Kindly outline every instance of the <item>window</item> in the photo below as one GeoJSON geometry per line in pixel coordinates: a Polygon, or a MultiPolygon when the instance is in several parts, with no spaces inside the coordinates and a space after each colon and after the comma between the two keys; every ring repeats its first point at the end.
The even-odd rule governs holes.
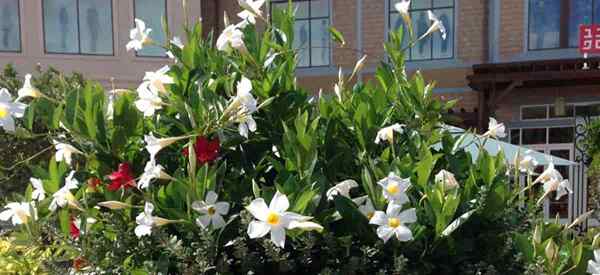
{"type": "MultiPolygon", "coordinates": [[[[329,35],[330,15],[329,0],[301,0],[293,2],[296,17],[294,28],[294,48],[298,50],[299,54],[298,67],[309,67],[328,66],[330,63],[330,39],[329,35]]],[[[282,9],[286,9],[288,4],[287,0],[272,1],[272,8],[282,9]]]]}
{"type": "Polygon", "coordinates": [[[578,37],[579,25],[583,24],[600,23],[600,0],[529,0],[529,14],[528,33],[529,31],[528,48],[531,50],[569,48],[574,48],[578,47],[578,37]]]}
{"type": "Polygon", "coordinates": [[[20,28],[19,5],[19,0],[0,0],[0,52],[21,52],[20,28]]]}
{"type": "MultiPolygon", "coordinates": [[[[426,60],[449,59],[454,58],[454,9],[455,5],[454,0],[422,0],[420,1],[411,1],[410,14],[415,34],[418,37],[426,32],[429,28],[431,23],[426,12],[430,10],[441,20],[447,31],[447,38],[443,40],[440,32],[436,32],[432,35],[422,40],[409,50],[406,56],[407,60],[426,60]]],[[[396,29],[404,26],[404,22],[393,6],[400,0],[389,0],[389,25],[390,29],[396,29]]],[[[408,43],[408,35],[404,36],[405,43],[408,43]]]]}
{"type": "Polygon", "coordinates": [[[113,55],[113,39],[112,4],[112,0],[43,0],[43,7],[44,34],[45,46],[45,52],[50,53],[73,54],[108,55],[113,55]]]}
{"type": "Polygon", "coordinates": [[[550,105],[528,106],[521,106],[521,120],[548,119],[566,119],[574,117],[575,110],[575,106],[572,104],[565,104],[564,108],[559,109],[555,109],[554,103],[550,105]]]}
{"type": "MultiPolygon", "coordinates": [[[[166,0],[134,0],[134,17],[140,19],[145,22],[147,28],[153,29],[150,36],[155,43],[159,45],[163,45],[166,44],[166,36],[163,29],[162,22],[162,18],[166,18],[167,15],[166,0]]],[[[156,57],[166,57],[166,51],[161,47],[153,45],[149,45],[144,47],[142,50],[137,52],[137,56],[156,57]]]]}

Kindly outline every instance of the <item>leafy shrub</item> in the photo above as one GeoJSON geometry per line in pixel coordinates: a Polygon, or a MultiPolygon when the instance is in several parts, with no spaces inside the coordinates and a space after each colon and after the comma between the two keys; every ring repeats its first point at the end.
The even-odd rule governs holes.
{"type": "MultiPolygon", "coordinates": [[[[540,220],[536,202],[511,186],[508,174],[518,174],[521,167],[510,166],[501,154],[493,157],[484,150],[474,160],[461,143],[469,133],[459,135],[449,132],[445,115],[454,102],[442,102],[430,96],[435,85],[426,83],[419,72],[409,77],[404,68],[403,29],[392,32],[385,46],[390,60],[379,65],[375,82],[351,84],[362,67],[361,60],[349,77],[341,73],[332,96],[313,97],[297,86],[294,75],[297,55],[293,48],[293,10],[275,11],[262,32],[257,32],[250,19],[263,19],[256,5],[247,5],[241,15],[249,21],[227,27],[218,39],[202,38],[202,25],[185,26],[187,45],[174,40],[164,46],[177,62],[156,72],[148,73],[137,91],[113,90],[108,98],[103,88],[93,82],[65,89],[64,101],[27,86],[18,95],[34,96],[29,108],[45,104],[28,112],[49,128],[57,151],[46,167],[33,169],[36,178],[18,202],[9,204],[0,217],[19,225],[13,233],[33,246],[57,249],[43,267],[50,272],[64,272],[66,259],[73,261],[72,271],[105,274],[238,274],[245,273],[276,274],[316,273],[327,274],[517,274],[539,266],[529,229],[540,220]],[[62,135],[52,132],[64,127],[62,135]]],[[[565,254],[582,251],[575,261],[561,261],[561,270],[575,274],[591,255],[589,242],[574,238],[585,245],[564,246],[565,254]]],[[[127,49],[138,49],[153,41],[139,21],[127,49]]],[[[487,135],[475,141],[479,146],[504,132],[504,125],[492,123],[487,135]]],[[[417,38],[408,27],[408,40],[413,42],[441,29],[439,21],[433,20],[430,33],[417,38]]],[[[539,260],[554,269],[557,256],[539,260]]],[[[558,180],[549,168],[544,183],[558,180]]],[[[527,191],[537,197],[529,174],[527,191]]],[[[556,225],[565,235],[573,233],[572,229],[556,225]]],[[[333,31],[336,40],[343,41],[340,33],[333,31]]],[[[562,193],[566,186],[550,187],[562,193]]]]}
{"type": "MultiPolygon", "coordinates": [[[[24,192],[26,185],[23,183],[28,181],[32,174],[30,169],[31,165],[39,165],[41,160],[45,161],[50,155],[50,136],[46,124],[38,122],[34,122],[33,117],[34,109],[30,109],[31,116],[18,127],[16,133],[8,133],[5,131],[0,131],[0,163],[0,197],[7,197],[11,194],[17,192],[24,192]]],[[[52,68],[43,71],[39,67],[33,80],[34,85],[47,93],[49,97],[61,100],[64,95],[64,86],[73,87],[79,87],[83,86],[84,81],[82,76],[78,74],[67,76],[52,68]]],[[[13,66],[9,64],[4,69],[0,75],[0,87],[5,88],[14,94],[23,84],[21,80],[13,66]]],[[[42,106],[37,108],[43,108],[42,103],[33,103],[42,106]]]]}

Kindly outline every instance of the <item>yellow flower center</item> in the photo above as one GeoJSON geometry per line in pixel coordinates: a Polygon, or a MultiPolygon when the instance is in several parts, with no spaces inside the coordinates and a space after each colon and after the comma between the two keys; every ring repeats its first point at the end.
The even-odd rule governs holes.
{"type": "Polygon", "coordinates": [[[369,221],[374,215],[374,212],[368,212],[370,213],[366,213],[368,214],[366,215],[369,221]]]}
{"type": "Polygon", "coordinates": [[[276,213],[274,212],[270,212],[268,215],[266,220],[268,224],[275,225],[279,224],[280,220],[280,216],[276,213]]]}
{"type": "Polygon", "coordinates": [[[0,105],[0,118],[4,118],[8,116],[9,114],[8,110],[5,105],[0,105]]]}
{"type": "Polygon", "coordinates": [[[209,207],[207,211],[210,216],[211,214],[211,216],[215,214],[216,212],[215,208],[211,206],[212,207],[209,207]]]}
{"type": "Polygon", "coordinates": [[[395,228],[399,226],[401,224],[399,219],[397,218],[389,218],[388,221],[388,225],[393,228],[395,228]]]}
{"type": "Polygon", "coordinates": [[[387,189],[387,192],[391,194],[396,194],[399,190],[399,188],[397,184],[393,183],[391,184],[389,184],[386,189],[387,189]]]}

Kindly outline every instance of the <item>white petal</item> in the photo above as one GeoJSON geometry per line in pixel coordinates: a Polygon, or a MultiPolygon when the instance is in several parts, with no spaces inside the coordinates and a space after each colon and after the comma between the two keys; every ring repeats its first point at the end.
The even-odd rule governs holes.
{"type": "Polygon", "coordinates": [[[217,229],[220,228],[224,227],[226,223],[222,216],[216,214],[212,216],[212,222],[213,228],[217,229]]]}
{"type": "Polygon", "coordinates": [[[306,221],[291,221],[288,226],[287,228],[290,229],[300,229],[306,231],[316,231],[320,232],[324,229],[323,228],[322,226],[314,222],[306,221]]]}
{"type": "Polygon", "coordinates": [[[289,202],[287,196],[277,191],[270,203],[269,205],[269,209],[279,213],[282,213],[286,211],[289,207],[289,202]]]}
{"type": "Polygon", "coordinates": [[[13,216],[14,212],[12,209],[9,209],[2,212],[0,212],[0,220],[5,221],[7,221],[13,216]]]}
{"type": "Polygon", "coordinates": [[[204,215],[199,217],[196,219],[197,226],[198,225],[203,228],[207,228],[211,221],[211,217],[208,215],[204,215]]]}
{"type": "Polygon", "coordinates": [[[399,220],[400,218],[401,223],[413,223],[417,221],[416,210],[415,208],[411,208],[402,212],[398,215],[399,220]]]}
{"type": "Polygon", "coordinates": [[[143,237],[141,236],[150,235],[151,233],[151,231],[152,227],[144,225],[137,225],[134,231],[135,235],[139,238],[143,237]]]}
{"type": "Polygon", "coordinates": [[[218,202],[213,206],[215,206],[216,212],[221,215],[225,215],[228,213],[229,209],[229,203],[225,202],[218,202]]]}
{"type": "Polygon", "coordinates": [[[394,235],[394,229],[386,225],[385,225],[377,228],[377,234],[379,238],[383,240],[384,244],[385,243],[394,235]]]}
{"type": "Polygon", "coordinates": [[[13,118],[9,115],[2,119],[0,119],[0,126],[1,126],[8,132],[15,132],[15,124],[13,118]]]}
{"type": "Polygon", "coordinates": [[[252,239],[264,237],[271,229],[271,228],[267,223],[259,221],[253,221],[249,224],[247,232],[248,236],[252,239]]]}
{"type": "Polygon", "coordinates": [[[402,208],[402,205],[400,204],[390,203],[387,208],[386,211],[386,215],[390,217],[397,217],[399,214],[402,208]]]}
{"type": "Polygon", "coordinates": [[[285,231],[282,227],[276,227],[271,229],[271,241],[277,246],[284,249],[286,236],[285,231]]]}
{"type": "Polygon", "coordinates": [[[263,221],[265,221],[269,212],[270,211],[263,198],[259,198],[254,200],[245,208],[257,219],[263,221]]]}
{"type": "Polygon", "coordinates": [[[375,212],[369,222],[371,224],[379,225],[382,226],[387,224],[388,222],[388,218],[386,214],[382,211],[375,211],[375,212]]]}
{"type": "Polygon", "coordinates": [[[205,202],[210,205],[211,205],[215,204],[218,198],[218,196],[215,192],[211,190],[212,191],[208,191],[206,195],[205,202]]]}
{"type": "Polygon", "coordinates": [[[408,241],[413,239],[412,233],[409,228],[403,225],[401,225],[394,229],[396,237],[399,241],[408,241]]]}

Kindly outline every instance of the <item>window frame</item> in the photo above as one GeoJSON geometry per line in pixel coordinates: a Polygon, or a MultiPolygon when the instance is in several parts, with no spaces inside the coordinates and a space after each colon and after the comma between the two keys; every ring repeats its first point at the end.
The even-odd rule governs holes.
{"type": "MultiPolygon", "coordinates": [[[[412,59],[412,48],[408,49],[407,55],[405,55],[405,60],[407,63],[420,62],[430,62],[441,61],[456,60],[456,32],[457,34],[456,28],[457,24],[456,19],[458,5],[456,0],[451,0],[453,5],[447,6],[434,7],[434,0],[426,0],[431,2],[431,8],[409,8],[409,13],[426,11],[430,10],[435,14],[435,10],[451,9],[453,14],[452,25],[452,37],[447,37],[447,40],[451,40],[452,42],[451,56],[447,57],[443,57],[437,58],[433,57],[434,47],[433,39],[431,40],[430,51],[430,58],[420,59],[412,59]]],[[[387,26],[386,37],[386,42],[388,39],[389,31],[393,30],[391,16],[398,13],[393,4],[394,0],[386,0],[387,12],[386,17],[387,21],[386,28],[387,26]]]]}
{"type": "Polygon", "coordinates": [[[110,16],[111,28],[110,26],[112,40],[111,47],[111,54],[99,53],[86,53],[82,52],[81,47],[81,29],[80,18],[79,1],[81,0],[76,0],[77,22],[77,34],[78,52],[58,52],[48,51],[46,41],[46,27],[45,8],[45,4],[46,0],[41,0],[42,14],[42,28],[43,40],[44,54],[49,55],[68,55],[91,56],[115,56],[115,44],[114,11],[114,0],[110,0],[110,16]]]}
{"type": "MultiPolygon", "coordinates": [[[[135,51],[135,57],[137,58],[141,58],[162,59],[168,59],[167,53],[166,49],[164,55],[145,55],[141,54],[137,51],[135,51]]],[[[135,19],[138,18],[136,14],[136,4],[137,0],[132,0],[132,6],[133,10],[132,11],[133,16],[132,25],[133,23],[132,28],[135,28],[135,19]]],[[[168,0],[163,0],[164,2],[164,13],[165,21],[168,22],[169,18],[168,0]]],[[[166,32],[165,34],[165,42],[169,42],[169,36],[168,38],[166,32]]],[[[161,20],[162,22],[162,17],[161,20]]]]}
{"type": "MultiPolygon", "coordinates": [[[[294,24],[298,21],[303,21],[308,22],[308,66],[303,66],[297,65],[297,69],[320,68],[324,68],[331,67],[333,55],[331,39],[329,32],[328,31],[329,38],[327,39],[329,46],[325,48],[329,53],[326,65],[312,65],[312,54],[313,50],[312,43],[312,21],[327,19],[328,21],[328,26],[331,27],[332,25],[332,0],[323,0],[328,2],[327,16],[311,17],[311,4],[314,0],[292,0],[292,3],[297,2],[308,2],[308,14],[306,18],[299,19],[295,18],[294,20],[294,24]]],[[[288,0],[271,0],[269,8],[270,17],[272,18],[273,4],[282,4],[288,3],[288,0]]]]}
{"type": "MultiPolygon", "coordinates": [[[[559,47],[541,48],[533,48],[530,42],[531,32],[531,27],[530,20],[532,19],[531,12],[533,11],[532,6],[532,2],[536,0],[524,0],[527,1],[526,6],[527,7],[526,14],[527,21],[525,22],[527,31],[526,32],[526,50],[534,52],[553,50],[578,49],[575,47],[571,47],[569,44],[569,38],[570,34],[569,30],[570,24],[571,7],[572,1],[578,1],[576,0],[560,0],[560,15],[559,22],[560,26],[559,31],[559,47]]],[[[592,0],[592,20],[593,22],[596,15],[597,15],[594,9],[595,2],[600,0],[592,0]]]]}
{"type": "Polygon", "coordinates": [[[22,53],[23,51],[23,39],[22,34],[21,7],[21,1],[19,0],[14,0],[17,4],[17,22],[18,27],[17,29],[19,36],[18,50],[6,50],[0,49],[0,53],[22,53]]]}

